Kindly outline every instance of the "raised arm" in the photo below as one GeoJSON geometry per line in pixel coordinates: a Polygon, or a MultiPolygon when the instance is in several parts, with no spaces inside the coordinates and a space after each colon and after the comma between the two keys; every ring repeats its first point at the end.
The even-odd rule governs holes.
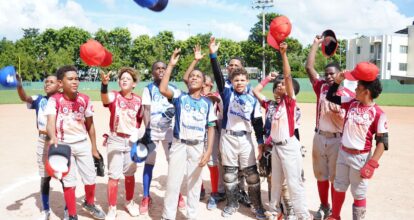
{"type": "Polygon", "coordinates": [[[261,92],[268,83],[276,78],[278,74],[277,72],[272,72],[264,79],[254,88],[253,93],[260,103],[262,103],[264,101],[264,97],[265,97],[261,92]]]}
{"type": "Polygon", "coordinates": [[[219,48],[220,44],[221,43],[216,44],[215,37],[211,37],[210,40],[209,44],[210,60],[214,76],[217,86],[218,89],[220,93],[224,90],[225,81],[224,80],[223,74],[222,74],[220,66],[217,60],[217,52],[219,48]]]}
{"type": "Polygon", "coordinates": [[[318,74],[314,67],[315,63],[315,59],[317,51],[319,47],[319,46],[323,40],[323,38],[317,35],[314,40],[309,53],[308,56],[306,64],[306,71],[310,81],[312,85],[313,85],[318,78],[318,74]]]}
{"type": "Polygon", "coordinates": [[[198,62],[203,58],[204,58],[205,54],[202,54],[201,51],[201,47],[198,43],[193,49],[194,53],[194,59],[190,65],[187,69],[183,77],[183,81],[187,84],[188,83],[188,79],[189,75],[194,69],[198,62]]]}
{"type": "Polygon", "coordinates": [[[110,73],[105,74],[105,72],[101,70],[100,73],[102,83],[101,86],[101,99],[103,104],[106,105],[110,103],[109,97],[108,94],[108,86],[110,78],[110,73]]]}
{"type": "Polygon", "coordinates": [[[18,80],[17,86],[17,90],[20,100],[27,103],[31,104],[33,101],[32,97],[27,95],[22,85],[22,80],[19,74],[16,74],[17,82],[18,80]]]}
{"type": "Polygon", "coordinates": [[[176,48],[171,56],[170,61],[165,72],[163,77],[160,83],[159,89],[161,94],[164,96],[168,99],[172,99],[174,94],[172,90],[168,88],[168,84],[171,76],[171,73],[178,61],[180,56],[181,49],[177,48],[176,48]]]}
{"type": "Polygon", "coordinates": [[[282,59],[283,67],[283,72],[285,85],[287,94],[290,98],[294,99],[296,98],[295,96],[292,79],[291,74],[291,70],[288,59],[287,54],[287,47],[288,47],[287,43],[284,42],[280,44],[280,51],[282,59]]]}
{"type": "Polygon", "coordinates": [[[341,105],[341,97],[336,94],[339,87],[339,86],[345,78],[344,75],[344,71],[341,72],[336,74],[335,76],[333,85],[331,85],[327,93],[326,98],[329,101],[336,104],[341,105]]]}

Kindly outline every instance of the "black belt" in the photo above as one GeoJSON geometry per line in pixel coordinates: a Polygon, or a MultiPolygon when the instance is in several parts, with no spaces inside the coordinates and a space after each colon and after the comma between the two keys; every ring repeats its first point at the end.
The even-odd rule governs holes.
{"type": "Polygon", "coordinates": [[[180,142],[187,145],[197,145],[203,142],[204,141],[196,140],[191,140],[179,139],[180,142]]]}
{"type": "Polygon", "coordinates": [[[246,135],[248,132],[246,131],[239,131],[225,130],[225,133],[228,134],[239,137],[246,135]]]}
{"type": "Polygon", "coordinates": [[[282,145],[286,145],[288,142],[288,140],[284,140],[279,142],[276,142],[272,140],[271,143],[274,145],[278,146],[282,145]]]}
{"type": "Polygon", "coordinates": [[[342,133],[338,132],[336,133],[324,131],[320,130],[315,128],[315,132],[328,138],[334,138],[341,137],[342,135],[342,133]]]}

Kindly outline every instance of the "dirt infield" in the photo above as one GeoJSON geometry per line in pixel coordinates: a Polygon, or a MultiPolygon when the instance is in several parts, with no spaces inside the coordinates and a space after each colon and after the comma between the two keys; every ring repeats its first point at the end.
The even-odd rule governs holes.
{"type": "MultiPolygon", "coordinates": [[[[41,204],[39,192],[40,184],[35,154],[37,135],[35,123],[35,112],[26,109],[24,104],[16,105],[0,105],[0,159],[1,163],[0,172],[3,177],[0,180],[0,219],[34,219],[39,215],[41,204]]],[[[414,217],[414,193],[410,189],[414,184],[414,167],[412,163],[414,159],[414,146],[413,142],[414,134],[414,108],[404,107],[383,107],[387,115],[390,129],[390,150],[384,154],[379,167],[369,185],[367,205],[367,219],[406,219],[414,217]]],[[[315,211],[319,206],[319,202],[315,179],[313,175],[311,161],[311,146],[315,121],[315,104],[300,104],[302,115],[300,132],[303,145],[307,147],[307,153],[304,163],[306,182],[307,199],[310,211],[315,211]]],[[[123,180],[120,185],[118,200],[118,219],[160,219],[163,205],[163,196],[165,191],[167,170],[167,164],[163,154],[158,154],[157,163],[154,170],[154,177],[152,182],[151,193],[153,199],[152,208],[149,215],[132,218],[124,211],[123,204],[124,199],[123,180]]],[[[106,150],[101,146],[102,140],[102,134],[108,131],[109,111],[103,108],[99,102],[95,102],[95,115],[94,119],[96,127],[98,148],[106,157],[106,150]]],[[[51,219],[62,219],[64,203],[61,185],[54,179],[51,184],[51,199],[50,205],[53,212],[51,219]]],[[[101,206],[107,212],[106,191],[106,185],[107,177],[97,177],[96,203],[101,206]]],[[[207,199],[199,203],[199,219],[218,219],[222,218],[220,214],[224,204],[220,204],[217,210],[209,211],[205,208],[207,199]]],[[[84,192],[80,181],[76,190],[77,196],[79,219],[90,219],[88,214],[80,209],[80,205],[83,200],[84,192]]],[[[136,184],[135,201],[139,202],[142,197],[142,172],[143,168],[141,164],[136,174],[136,184]]],[[[342,212],[343,219],[352,219],[351,213],[352,195],[348,193],[342,212]]],[[[229,219],[254,219],[248,208],[242,207],[236,215],[229,219]]],[[[267,182],[262,181],[262,197],[267,208],[267,182]]],[[[208,178],[208,169],[204,169],[203,177],[206,190],[210,192],[210,186],[208,178]]],[[[178,219],[185,219],[185,212],[178,211],[178,219]]]]}

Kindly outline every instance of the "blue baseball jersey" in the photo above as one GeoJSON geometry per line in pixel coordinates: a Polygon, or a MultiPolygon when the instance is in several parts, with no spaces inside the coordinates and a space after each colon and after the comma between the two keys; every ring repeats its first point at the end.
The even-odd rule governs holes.
{"type": "MultiPolygon", "coordinates": [[[[152,140],[165,140],[172,141],[172,125],[174,117],[174,106],[169,102],[167,98],[162,95],[159,90],[159,85],[154,83],[150,83],[144,88],[142,96],[142,105],[150,105],[150,121],[149,125],[151,137],[152,140]]],[[[169,85],[169,89],[175,92],[179,93],[180,91],[174,85],[169,85]]]]}
{"type": "Polygon", "coordinates": [[[174,91],[174,96],[171,101],[175,108],[175,123],[173,133],[174,137],[178,139],[192,140],[196,140],[203,141],[205,137],[207,127],[211,126],[215,126],[215,121],[218,120],[214,110],[213,103],[207,98],[202,96],[198,99],[192,98],[188,93],[182,92],[178,92],[174,91]]]}
{"type": "Polygon", "coordinates": [[[36,113],[36,123],[38,130],[45,131],[46,131],[47,120],[47,116],[44,113],[47,105],[48,99],[49,97],[41,95],[33,95],[35,96],[31,96],[31,97],[33,101],[32,103],[27,103],[27,108],[30,109],[35,109],[36,113]]]}
{"type": "Polygon", "coordinates": [[[223,115],[222,128],[224,129],[236,131],[243,131],[252,132],[251,122],[253,118],[262,117],[261,109],[260,105],[257,100],[252,93],[250,89],[246,89],[244,93],[237,93],[232,86],[225,86],[225,87],[222,93],[220,93],[223,101],[223,115]]]}

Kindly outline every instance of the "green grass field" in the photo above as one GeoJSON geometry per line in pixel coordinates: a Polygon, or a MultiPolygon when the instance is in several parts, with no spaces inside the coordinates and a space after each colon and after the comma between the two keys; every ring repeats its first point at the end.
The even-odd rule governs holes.
{"type": "MultiPolygon", "coordinates": [[[[414,94],[392,93],[385,93],[380,95],[380,97],[376,101],[379,105],[386,106],[414,106],[414,94]]],[[[16,90],[0,90],[0,104],[12,104],[23,103],[19,99],[16,90]]],[[[316,97],[314,93],[307,91],[302,91],[298,96],[298,103],[313,103],[316,101],[316,97]]],[[[100,101],[100,91],[94,90],[85,90],[81,92],[83,92],[90,96],[92,100],[96,101],[100,101]]],[[[43,94],[43,90],[26,90],[27,94],[31,95],[38,94],[43,94]]],[[[264,91],[264,93],[267,97],[272,99],[273,97],[270,91],[264,91]]],[[[138,94],[142,94],[142,90],[136,90],[135,92],[138,94]]]]}

